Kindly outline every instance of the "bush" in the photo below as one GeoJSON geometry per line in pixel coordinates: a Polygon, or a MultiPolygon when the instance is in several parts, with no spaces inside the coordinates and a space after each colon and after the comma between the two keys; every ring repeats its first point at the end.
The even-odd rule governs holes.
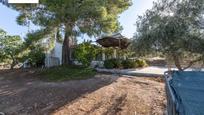
{"type": "Polygon", "coordinates": [[[104,67],[108,69],[110,69],[114,68],[114,64],[109,60],[105,60],[104,63],[104,67]]]}
{"type": "Polygon", "coordinates": [[[39,45],[38,47],[32,48],[27,57],[26,57],[31,65],[35,67],[42,67],[40,66],[44,65],[45,55],[45,53],[43,53],[43,50],[39,45]]]}
{"type": "Polygon", "coordinates": [[[108,59],[110,60],[105,60],[104,63],[104,67],[108,69],[118,68],[122,67],[121,61],[118,59],[108,59]]]}
{"type": "Polygon", "coordinates": [[[135,60],[137,61],[129,60],[124,60],[122,61],[118,59],[108,59],[110,60],[105,60],[104,63],[104,67],[108,69],[119,68],[130,69],[131,68],[144,67],[148,66],[147,62],[145,60],[141,59],[135,60]]]}
{"type": "Polygon", "coordinates": [[[131,60],[123,60],[122,63],[123,68],[125,69],[132,68],[136,68],[137,66],[136,62],[131,60]]]}
{"type": "Polygon", "coordinates": [[[92,60],[96,58],[96,55],[100,53],[100,51],[98,47],[94,45],[91,44],[91,42],[85,42],[81,44],[80,44],[75,48],[74,53],[74,58],[78,61],[82,63],[83,65],[87,67],[88,66],[90,66],[92,60]]]}
{"type": "Polygon", "coordinates": [[[147,62],[146,61],[142,59],[139,59],[135,61],[138,68],[139,67],[144,67],[148,66],[147,62]]]}

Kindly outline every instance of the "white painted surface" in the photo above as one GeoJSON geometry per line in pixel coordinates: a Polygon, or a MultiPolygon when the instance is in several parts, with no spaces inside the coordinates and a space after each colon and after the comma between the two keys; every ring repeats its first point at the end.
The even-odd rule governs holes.
{"type": "Polygon", "coordinates": [[[49,67],[58,66],[62,64],[62,44],[57,42],[55,42],[55,46],[54,47],[51,51],[46,54],[45,65],[47,67],[49,67]]]}
{"type": "Polygon", "coordinates": [[[103,51],[102,56],[102,60],[105,61],[106,59],[105,53],[103,51]]]}
{"type": "Polygon", "coordinates": [[[59,58],[60,62],[60,66],[62,63],[62,44],[57,42],[56,41],[55,46],[52,52],[51,51],[51,56],[59,58]]]}
{"type": "Polygon", "coordinates": [[[117,58],[117,53],[116,49],[114,49],[113,58],[117,59],[115,58],[117,58]]]}

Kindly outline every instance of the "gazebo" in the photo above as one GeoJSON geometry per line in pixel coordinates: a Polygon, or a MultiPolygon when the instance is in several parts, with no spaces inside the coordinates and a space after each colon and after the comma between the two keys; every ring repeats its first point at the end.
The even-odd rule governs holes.
{"type": "MultiPolygon", "coordinates": [[[[96,41],[96,42],[102,46],[104,48],[110,48],[110,47],[114,48],[113,58],[117,58],[117,53],[116,48],[123,49],[127,49],[130,44],[130,40],[127,38],[123,36],[119,33],[118,33],[116,34],[115,34],[111,36],[106,36],[101,38],[96,41]]],[[[104,51],[102,54],[102,59],[103,61],[107,58],[104,57],[106,57],[104,51]]],[[[126,58],[125,55],[124,58],[126,58]]]]}

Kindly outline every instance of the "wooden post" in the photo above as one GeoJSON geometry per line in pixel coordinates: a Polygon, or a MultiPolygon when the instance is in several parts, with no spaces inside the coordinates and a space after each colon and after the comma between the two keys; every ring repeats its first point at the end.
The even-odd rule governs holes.
{"type": "Polygon", "coordinates": [[[107,60],[105,59],[106,55],[105,57],[104,47],[102,53],[102,61],[103,61],[107,60]]]}
{"type": "Polygon", "coordinates": [[[127,58],[125,54],[124,53],[123,57],[125,61],[126,59],[127,58]]]}
{"type": "Polygon", "coordinates": [[[115,48],[114,50],[113,54],[113,58],[115,58],[116,60],[117,56],[117,52],[115,48]]]}

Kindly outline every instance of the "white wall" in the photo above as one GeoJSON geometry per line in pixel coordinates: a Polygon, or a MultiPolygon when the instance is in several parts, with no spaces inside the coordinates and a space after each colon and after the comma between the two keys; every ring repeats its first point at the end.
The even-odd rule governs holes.
{"type": "Polygon", "coordinates": [[[62,64],[62,44],[57,42],[55,42],[55,45],[53,49],[47,54],[46,53],[45,65],[46,67],[50,67],[57,66],[62,64]]]}
{"type": "Polygon", "coordinates": [[[54,50],[52,54],[53,57],[58,57],[60,60],[60,64],[62,64],[62,44],[57,42],[56,41],[54,49],[52,50],[54,50]]]}

